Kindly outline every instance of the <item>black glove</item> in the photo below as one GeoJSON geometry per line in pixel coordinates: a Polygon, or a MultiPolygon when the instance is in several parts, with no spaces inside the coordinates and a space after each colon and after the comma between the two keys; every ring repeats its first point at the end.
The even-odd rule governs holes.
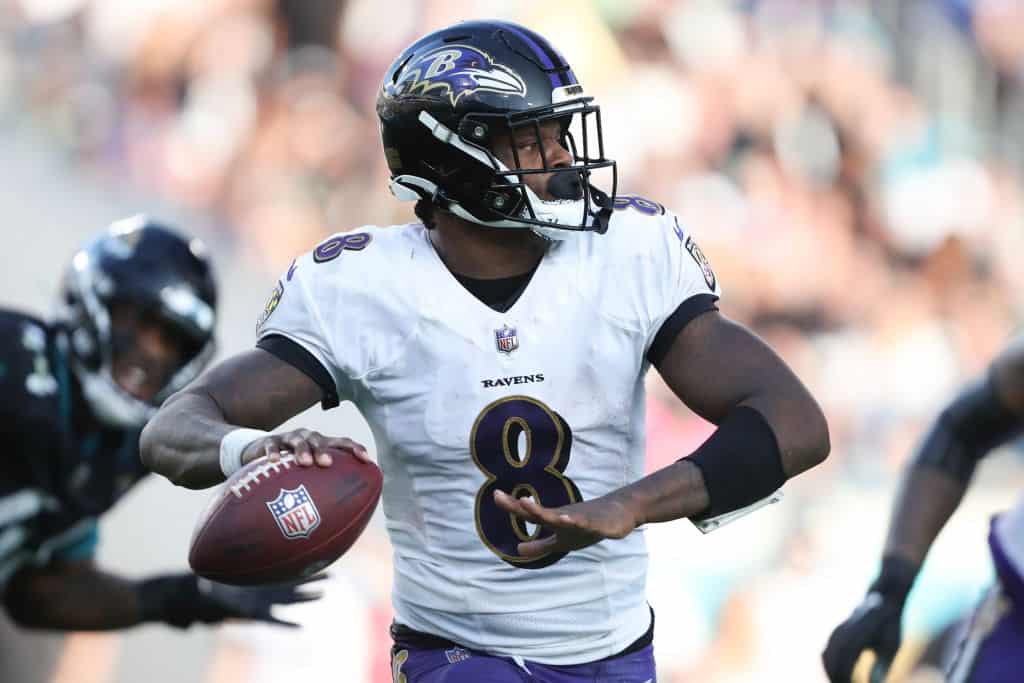
{"type": "Polygon", "coordinates": [[[850,683],[854,668],[862,652],[866,649],[874,649],[877,659],[871,675],[871,683],[880,683],[884,678],[901,642],[901,619],[905,602],[917,572],[917,567],[902,558],[891,556],[883,559],[882,570],[879,576],[871,586],[866,596],[850,617],[836,628],[831,635],[822,656],[824,668],[831,683],[850,683]]]}
{"type": "Polygon", "coordinates": [[[267,622],[296,628],[298,624],[276,618],[270,611],[274,606],[306,602],[319,599],[320,593],[298,590],[304,585],[323,579],[326,575],[322,574],[294,582],[250,587],[235,586],[218,583],[189,574],[151,578],[140,583],[140,599],[144,621],[162,621],[179,628],[186,628],[195,622],[216,623],[228,619],[238,619],[267,622]]]}

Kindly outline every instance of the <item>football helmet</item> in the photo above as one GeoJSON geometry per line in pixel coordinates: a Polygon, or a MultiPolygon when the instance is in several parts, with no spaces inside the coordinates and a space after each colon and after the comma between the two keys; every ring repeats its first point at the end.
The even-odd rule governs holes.
{"type": "Polygon", "coordinates": [[[459,23],[427,35],[406,49],[387,71],[376,103],[383,146],[390,172],[392,193],[401,200],[420,201],[469,221],[493,228],[530,228],[552,239],[561,239],[572,231],[591,230],[604,233],[611,215],[617,179],[615,162],[605,156],[600,110],[585,93],[568,63],[542,36],[522,26],[497,20],[459,23]],[[510,168],[492,153],[498,135],[534,134],[541,150],[542,167],[522,168],[514,145],[515,168],[510,168]],[[553,120],[561,124],[559,140],[573,158],[570,165],[550,166],[541,133],[541,125],[553,120]],[[551,174],[547,192],[557,199],[542,200],[523,180],[529,174],[551,174]],[[600,190],[590,183],[593,171],[609,168],[611,193],[600,190]]]}
{"type": "Polygon", "coordinates": [[[196,377],[213,356],[217,291],[205,246],[196,238],[189,239],[141,215],[115,222],[76,253],[66,271],[57,310],[57,324],[66,334],[72,368],[82,387],[84,396],[98,419],[107,425],[124,428],[141,427],[167,397],[196,377]],[[130,304],[158,320],[173,332],[183,351],[182,360],[150,402],[133,396],[115,381],[112,370],[116,353],[133,340],[116,338],[111,323],[111,309],[116,302],[130,304]]]}

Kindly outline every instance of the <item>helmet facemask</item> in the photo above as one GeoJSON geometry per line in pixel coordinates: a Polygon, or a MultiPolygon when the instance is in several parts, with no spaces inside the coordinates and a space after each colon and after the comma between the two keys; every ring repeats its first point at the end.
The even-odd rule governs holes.
{"type": "Polygon", "coordinates": [[[434,167],[429,174],[443,181],[434,182],[417,174],[398,174],[392,181],[392,192],[401,199],[429,199],[439,208],[466,220],[492,228],[513,229],[529,228],[550,239],[563,239],[573,232],[592,231],[604,233],[607,229],[617,184],[616,163],[605,156],[599,107],[591,104],[592,98],[579,97],[552,105],[514,113],[475,112],[462,117],[455,131],[426,111],[420,111],[419,120],[436,140],[447,147],[450,170],[434,167]],[[527,166],[521,158],[517,144],[510,144],[512,157],[507,164],[495,155],[494,144],[502,137],[534,140],[539,149],[540,165],[527,166]],[[554,165],[553,160],[557,153],[545,139],[541,129],[556,121],[561,130],[559,141],[571,158],[570,164],[554,165]],[[544,193],[552,196],[545,199],[529,185],[528,176],[549,175],[544,193]],[[611,195],[599,190],[593,183],[594,172],[600,170],[610,177],[611,195]]]}

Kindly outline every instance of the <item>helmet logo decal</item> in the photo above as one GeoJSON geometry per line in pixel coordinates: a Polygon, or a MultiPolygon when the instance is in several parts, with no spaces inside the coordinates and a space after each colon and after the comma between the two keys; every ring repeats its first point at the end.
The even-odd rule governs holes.
{"type": "Polygon", "coordinates": [[[447,94],[454,107],[464,95],[480,92],[488,92],[525,97],[527,90],[526,84],[522,77],[506,66],[495,63],[489,55],[475,48],[459,44],[453,44],[427,52],[410,63],[394,88],[394,94],[427,94],[440,89],[442,95],[447,94]]]}

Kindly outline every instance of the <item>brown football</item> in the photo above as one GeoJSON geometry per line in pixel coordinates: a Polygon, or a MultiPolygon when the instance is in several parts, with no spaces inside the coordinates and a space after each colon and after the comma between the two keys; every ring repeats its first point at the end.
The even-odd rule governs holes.
{"type": "Polygon", "coordinates": [[[362,462],[346,451],[329,448],[334,461],[330,467],[298,466],[293,455],[286,455],[276,462],[261,458],[248,464],[227,480],[198,521],[191,543],[188,563],[196,574],[215,581],[240,585],[260,584],[304,578],[322,570],[347,551],[364,530],[374,511],[382,490],[382,474],[375,464],[362,462]]]}

